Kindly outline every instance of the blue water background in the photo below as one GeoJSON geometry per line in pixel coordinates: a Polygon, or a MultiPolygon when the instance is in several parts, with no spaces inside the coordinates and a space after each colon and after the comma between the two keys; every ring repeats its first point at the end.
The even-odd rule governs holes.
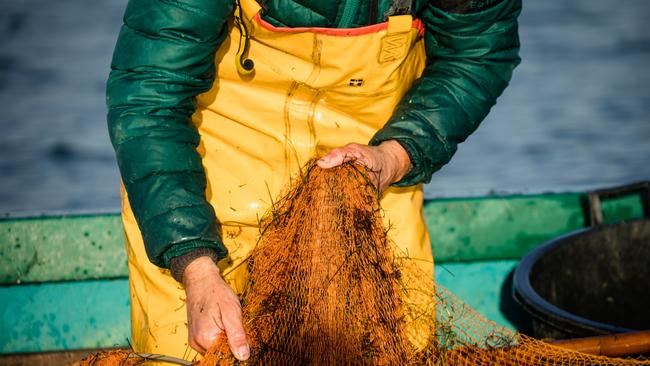
{"type": "MultiPolygon", "coordinates": [[[[646,0],[630,0],[620,3],[602,0],[531,0],[524,4],[520,28],[523,63],[516,70],[511,84],[477,132],[463,144],[450,164],[437,173],[426,189],[426,197],[441,197],[524,192],[571,191],[621,184],[650,178],[650,34],[647,30],[650,2],[646,0]]],[[[104,85],[126,1],[122,0],[20,0],[0,0],[0,213],[20,214],[59,211],[116,211],[118,207],[118,173],[106,130],[104,98],[104,85]]]]}

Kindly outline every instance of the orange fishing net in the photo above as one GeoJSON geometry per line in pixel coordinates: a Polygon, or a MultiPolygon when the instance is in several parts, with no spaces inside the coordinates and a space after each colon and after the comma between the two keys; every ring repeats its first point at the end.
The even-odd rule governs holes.
{"type": "Polygon", "coordinates": [[[650,364],[650,361],[591,356],[560,348],[505,329],[484,318],[440,286],[434,286],[433,278],[392,244],[382,223],[382,213],[376,192],[359,166],[350,164],[324,171],[311,163],[302,177],[263,220],[261,241],[249,259],[250,284],[242,296],[244,322],[251,347],[251,357],[246,363],[237,363],[229,350],[227,340],[223,336],[198,364],[207,366],[243,364],[252,365],[611,365],[650,364]]]}
{"type": "MultiPolygon", "coordinates": [[[[321,170],[311,162],[302,176],[262,221],[262,238],[248,260],[249,286],[242,296],[243,316],[251,347],[251,358],[245,362],[238,362],[231,353],[224,335],[201,360],[193,363],[200,366],[243,365],[424,365],[650,365],[650,360],[610,358],[585,354],[558,347],[506,329],[483,317],[442,287],[434,284],[433,277],[392,244],[384,227],[377,194],[362,168],[351,163],[329,170],[321,170]]],[[[123,350],[90,355],[80,365],[108,366],[140,364],[146,360],[164,360],[170,357],[158,355],[139,355],[123,350]]]]}
{"type": "Polygon", "coordinates": [[[89,355],[80,361],[71,365],[72,366],[132,366],[143,365],[146,360],[140,357],[135,357],[127,350],[114,350],[112,351],[107,351],[89,355]]]}

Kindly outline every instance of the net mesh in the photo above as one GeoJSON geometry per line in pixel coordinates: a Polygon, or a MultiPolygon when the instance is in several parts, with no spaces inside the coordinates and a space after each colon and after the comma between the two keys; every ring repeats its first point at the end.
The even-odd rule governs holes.
{"type": "MultiPolygon", "coordinates": [[[[506,329],[483,317],[442,287],[434,284],[433,277],[392,243],[383,224],[377,193],[361,168],[353,163],[323,171],[311,162],[302,175],[262,221],[262,237],[248,260],[249,284],[242,296],[243,316],[251,347],[251,358],[243,364],[254,365],[613,365],[650,364],[648,360],[611,358],[584,354],[558,347],[506,329]]],[[[238,364],[228,347],[227,339],[221,337],[198,364],[205,366],[238,364]]]]}
{"type": "Polygon", "coordinates": [[[108,351],[91,354],[87,356],[80,361],[71,365],[72,366],[136,366],[145,364],[145,359],[140,357],[136,357],[127,350],[111,350],[113,351],[108,351]]]}

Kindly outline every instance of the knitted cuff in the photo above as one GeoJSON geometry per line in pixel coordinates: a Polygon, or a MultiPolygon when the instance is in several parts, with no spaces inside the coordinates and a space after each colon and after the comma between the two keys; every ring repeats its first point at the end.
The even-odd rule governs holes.
{"type": "Polygon", "coordinates": [[[182,278],[184,271],[189,264],[194,260],[200,257],[206,256],[211,258],[216,264],[219,259],[217,252],[211,248],[200,247],[192,250],[186,253],[179,256],[173,257],[170,261],[170,268],[171,276],[178,282],[182,283],[182,278]]]}

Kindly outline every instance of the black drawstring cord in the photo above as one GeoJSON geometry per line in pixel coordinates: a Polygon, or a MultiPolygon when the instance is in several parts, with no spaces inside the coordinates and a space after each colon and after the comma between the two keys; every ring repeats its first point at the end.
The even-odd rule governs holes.
{"type": "Polygon", "coordinates": [[[250,33],[243,19],[243,11],[240,0],[236,0],[236,8],[234,14],[234,23],[239,28],[240,32],[239,47],[238,47],[236,63],[237,69],[240,74],[245,75],[252,74],[254,67],[254,61],[247,57],[250,46],[250,33]]]}

